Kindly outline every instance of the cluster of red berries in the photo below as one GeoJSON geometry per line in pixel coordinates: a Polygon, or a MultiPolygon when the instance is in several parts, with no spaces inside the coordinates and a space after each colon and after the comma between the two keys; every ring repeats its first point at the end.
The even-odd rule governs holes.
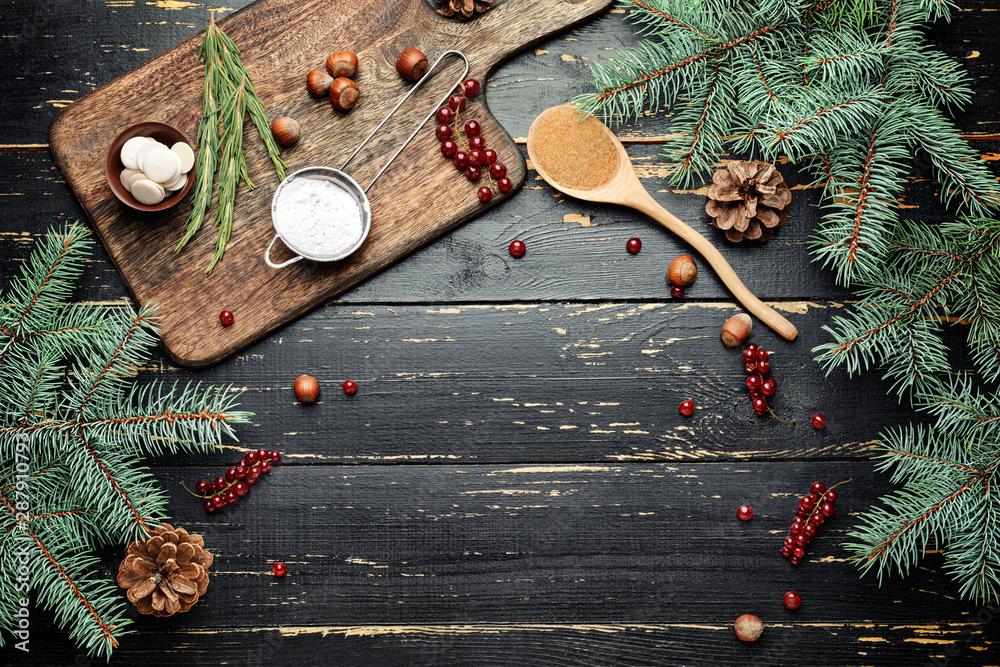
{"type": "Polygon", "coordinates": [[[745,371],[748,376],[746,382],[753,409],[757,416],[763,416],[769,412],[773,415],[767,400],[774,396],[777,390],[777,383],[771,376],[771,369],[768,352],[753,343],[748,343],[744,349],[742,356],[745,371]]]}
{"type": "Polygon", "coordinates": [[[817,481],[811,485],[810,492],[802,496],[796,516],[781,549],[781,553],[794,566],[798,566],[805,556],[805,549],[814,539],[820,526],[835,514],[835,505],[838,495],[833,489],[846,481],[827,489],[824,483],[817,481]]]}
{"type": "MultiPolygon", "coordinates": [[[[513,183],[506,175],[507,169],[494,150],[487,148],[486,141],[481,135],[482,128],[479,122],[473,119],[461,124],[461,113],[467,107],[467,100],[476,96],[480,90],[480,83],[474,79],[468,79],[459,86],[460,91],[450,96],[446,105],[439,108],[436,113],[436,118],[439,124],[434,132],[440,143],[440,149],[443,156],[451,159],[456,169],[463,172],[469,181],[477,183],[485,171],[492,186],[505,193],[511,190],[513,183]],[[466,150],[462,150],[456,140],[461,138],[461,134],[465,135],[466,150]]],[[[478,189],[478,199],[484,203],[489,202],[493,195],[493,189],[488,186],[483,186],[478,189]]]]}
{"type": "Polygon", "coordinates": [[[248,494],[251,486],[259,480],[262,474],[270,472],[272,463],[278,463],[281,458],[280,452],[260,449],[255,451],[249,451],[236,466],[228,468],[224,476],[220,475],[213,481],[201,480],[196,483],[194,495],[204,499],[204,509],[210,514],[227,505],[237,504],[239,498],[248,494]]]}

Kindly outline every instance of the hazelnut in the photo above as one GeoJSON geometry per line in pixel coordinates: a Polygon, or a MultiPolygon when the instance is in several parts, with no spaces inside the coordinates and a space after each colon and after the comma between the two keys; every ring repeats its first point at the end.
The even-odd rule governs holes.
{"type": "Polygon", "coordinates": [[[420,51],[414,48],[407,48],[399,54],[396,63],[396,69],[403,78],[414,82],[420,80],[426,71],[428,66],[428,62],[426,56],[420,51]]]}
{"type": "Polygon", "coordinates": [[[748,642],[756,641],[761,635],[764,629],[764,625],[760,618],[754,615],[744,614],[737,618],[735,622],[734,627],[737,636],[741,641],[748,642]]]}
{"type": "Polygon", "coordinates": [[[746,342],[752,331],[752,321],[748,314],[740,313],[728,319],[722,328],[721,337],[726,346],[733,347],[740,345],[746,342]]]}
{"type": "Polygon", "coordinates": [[[668,271],[668,279],[671,284],[675,286],[684,287],[691,285],[697,277],[698,271],[697,265],[692,257],[686,255],[682,255],[674,259],[669,266],[668,271]]]}
{"type": "Polygon", "coordinates": [[[272,133],[279,144],[286,147],[294,145],[300,138],[300,126],[295,120],[287,116],[281,116],[276,118],[272,123],[271,128],[272,133]]]}
{"type": "Polygon", "coordinates": [[[353,78],[358,66],[358,58],[352,51],[346,50],[331,53],[326,62],[326,68],[332,78],[337,78],[342,77],[353,78]]]}
{"type": "Polygon", "coordinates": [[[348,112],[356,103],[360,94],[359,88],[355,82],[345,77],[339,77],[332,82],[329,92],[330,101],[335,109],[342,112],[348,112]]]}
{"type": "Polygon", "coordinates": [[[296,398],[303,403],[312,403],[317,399],[319,391],[318,381],[314,377],[307,375],[302,375],[295,379],[293,388],[296,398]]]}
{"type": "Polygon", "coordinates": [[[313,69],[308,72],[307,77],[307,89],[310,95],[316,98],[321,98],[329,94],[329,89],[333,79],[325,70],[313,69]]]}

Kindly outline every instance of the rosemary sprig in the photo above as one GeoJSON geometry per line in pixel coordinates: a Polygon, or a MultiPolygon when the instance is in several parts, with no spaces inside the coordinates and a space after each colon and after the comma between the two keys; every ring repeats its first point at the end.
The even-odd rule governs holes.
{"type": "Polygon", "coordinates": [[[198,132],[199,149],[196,166],[196,180],[192,201],[193,205],[185,226],[185,233],[174,251],[179,253],[201,227],[211,205],[215,174],[218,169],[219,204],[214,220],[218,229],[215,253],[206,273],[210,273],[222,257],[232,232],[236,189],[242,179],[250,190],[254,187],[249,178],[243,144],[244,117],[248,113],[266,147],[279,179],[284,180],[287,166],[282,160],[262,103],[240,58],[240,49],[217,25],[213,13],[197,58],[205,65],[205,83],[203,97],[203,115],[198,132]]]}

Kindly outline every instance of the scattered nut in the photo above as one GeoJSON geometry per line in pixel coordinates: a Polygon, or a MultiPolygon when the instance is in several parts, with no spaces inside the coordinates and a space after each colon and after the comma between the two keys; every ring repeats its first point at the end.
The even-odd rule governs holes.
{"type": "Polygon", "coordinates": [[[276,118],[272,123],[271,128],[272,133],[279,144],[286,147],[294,145],[300,138],[300,126],[295,120],[287,116],[281,116],[276,118]]]}
{"type": "Polygon", "coordinates": [[[421,79],[426,71],[428,66],[428,62],[426,56],[420,51],[414,48],[407,48],[399,54],[396,63],[396,69],[403,78],[412,81],[417,81],[421,79]]]}
{"type": "Polygon", "coordinates": [[[698,273],[698,268],[693,258],[685,254],[674,259],[669,266],[668,271],[668,280],[673,286],[686,287],[690,285],[696,280],[698,273]]]}
{"type": "Polygon", "coordinates": [[[333,80],[325,70],[313,69],[308,72],[307,77],[307,89],[310,95],[316,98],[321,98],[329,94],[329,90],[333,80]]]}
{"type": "Polygon", "coordinates": [[[331,54],[326,61],[326,68],[330,75],[334,78],[344,77],[352,79],[358,66],[358,58],[352,51],[346,50],[342,50],[331,54]]]}
{"type": "Polygon", "coordinates": [[[355,82],[345,77],[339,77],[333,81],[330,87],[329,94],[332,105],[337,110],[343,112],[349,111],[356,103],[360,94],[359,88],[355,82]]]}
{"type": "Polygon", "coordinates": [[[749,337],[752,331],[752,321],[748,314],[740,313],[728,319],[722,328],[721,337],[726,346],[731,347],[742,345],[749,337]]]}
{"type": "Polygon", "coordinates": [[[760,618],[754,615],[745,614],[738,617],[735,622],[734,627],[737,636],[741,641],[748,642],[756,641],[761,635],[764,629],[764,625],[760,618]]]}
{"type": "Polygon", "coordinates": [[[317,399],[319,391],[318,381],[314,377],[307,375],[300,375],[294,382],[293,388],[296,398],[303,403],[312,403],[317,399]]]}

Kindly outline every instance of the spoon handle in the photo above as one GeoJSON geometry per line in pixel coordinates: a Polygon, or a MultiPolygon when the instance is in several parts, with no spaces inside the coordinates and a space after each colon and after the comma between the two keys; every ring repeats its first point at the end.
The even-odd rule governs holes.
{"type": "Polygon", "coordinates": [[[744,307],[786,340],[794,340],[798,334],[796,327],[779,313],[759,300],[742,282],[730,265],[714,245],[703,236],[664,208],[639,184],[629,193],[628,200],[629,205],[653,218],[695,248],[712,267],[717,275],[744,307]]]}

